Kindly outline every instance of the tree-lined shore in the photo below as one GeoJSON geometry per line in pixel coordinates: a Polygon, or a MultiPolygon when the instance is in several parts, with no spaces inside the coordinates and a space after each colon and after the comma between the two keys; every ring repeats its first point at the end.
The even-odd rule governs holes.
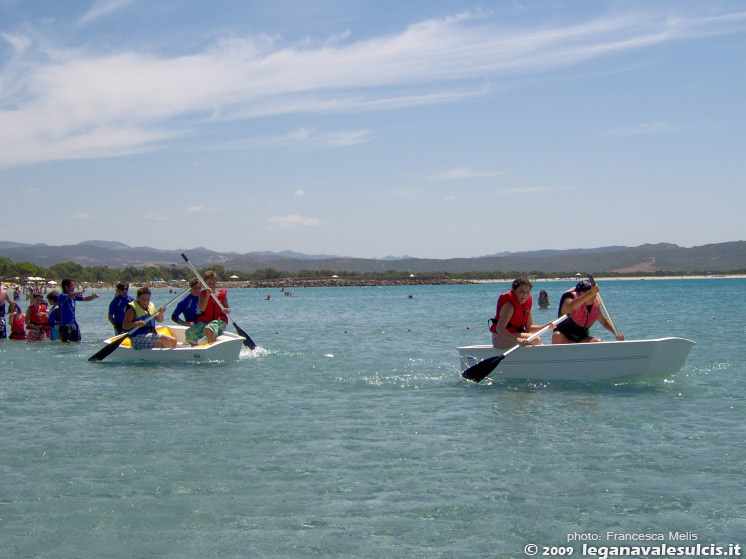
{"type": "MultiPolygon", "coordinates": [[[[407,270],[389,270],[380,273],[326,270],[302,270],[291,272],[268,268],[251,273],[225,269],[219,265],[200,268],[201,273],[208,269],[215,271],[219,281],[227,286],[249,288],[314,287],[330,287],[388,285],[442,285],[489,281],[511,280],[522,275],[536,280],[566,278],[573,278],[579,273],[583,275],[588,273],[609,278],[678,277],[695,277],[704,276],[701,272],[686,273],[681,271],[635,272],[623,273],[600,270],[569,270],[548,272],[537,270],[497,270],[489,272],[474,272],[446,273],[435,271],[428,273],[412,273],[407,270]]],[[[0,279],[6,282],[18,284],[58,282],[67,277],[81,283],[111,287],[121,280],[134,285],[150,285],[182,283],[188,281],[193,275],[188,267],[168,266],[135,268],[130,266],[120,269],[103,266],[85,266],[72,262],[55,264],[46,268],[27,262],[16,262],[0,256],[0,279]]],[[[717,276],[744,275],[746,270],[733,270],[728,272],[718,272],[717,276]]]]}

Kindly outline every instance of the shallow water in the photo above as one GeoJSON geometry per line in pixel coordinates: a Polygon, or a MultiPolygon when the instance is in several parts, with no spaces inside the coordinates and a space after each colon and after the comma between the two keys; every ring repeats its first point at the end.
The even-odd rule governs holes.
{"type": "MultiPolygon", "coordinates": [[[[619,546],[606,533],[663,534],[672,545],[744,543],[746,494],[745,460],[746,308],[741,302],[746,279],[603,281],[602,295],[615,323],[628,339],[682,335],[697,342],[681,372],[670,377],[599,383],[484,381],[477,385],[460,380],[457,346],[488,342],[487,324],[497,297],[509,284],[375,288],[292,289],[292,298],[266,290],[234,290],[228,295],[235,320],[261,348],[233,363],[162,365],[87,362],[110,332],[104,316],[113,291],[77,308],[85,342],[71,346],[0,341],[0,557],[96,558],[173,557],[183,558],[414,557],[526,557],[524,546],[573,546],[578,557],[581,543],[566,543],[570,533],[600,536],[597,545],[619,546]],[[696,542],[670,542],[669,532],[693,532],[696,542]]],[[[550,293],[553,310],[534,310],[536,323],[553,319],[560,294],[571,282],[538,283],[550,293]]],[[[164,289],[153,296],[157,305],[171,298],[164,289]]]]}

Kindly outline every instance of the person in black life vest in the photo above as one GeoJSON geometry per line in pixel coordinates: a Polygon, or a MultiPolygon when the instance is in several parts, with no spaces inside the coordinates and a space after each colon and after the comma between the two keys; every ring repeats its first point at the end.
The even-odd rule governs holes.
{"type": "Polygon", "coordinates": [[[495,318],[490,320],[493,346],[500,349],[509,349],[517,344],[526,345],[542,345],[541,339],[538,337],[529,342],[528,339],[531,334],[550,324],[534,325],[531,312],[532,302],[531,292],[532,284],[528,279],[521,277],[513,280],[511,290],[500,295],[498,299],[495,318]]]}
{"type": "MultiPolygon", "coordinates": [[[[614,330],[611,324],[601,312],[598,296],[600,289],[598,285],[592,285],[589,280],[581,280],[574,288],[567,291],[560,298],[558,317],[570,312],[570,317],[557,325],[553,333],[552,344],[583,343],[591,343],[603,341],[601,339],[590,335],[590,327],[598,320],[610,333],[614,330]]],[[[624,336],[619,333],[616,339],[620,341],[624,340],[624,336]]]]}

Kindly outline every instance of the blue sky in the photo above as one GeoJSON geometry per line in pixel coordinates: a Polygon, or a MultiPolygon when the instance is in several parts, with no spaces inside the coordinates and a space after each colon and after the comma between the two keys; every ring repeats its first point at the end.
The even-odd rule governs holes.
{"type": "Polygon", "coordinates": [[[219,251],[289,250],[360,257],[411,256],[426,258],[472,257],[506,251],[579,248],[664,242],[690,246],[745,239],[743,211],[746,206],[746,6],[742,1],[507,1],[474,3],[439,0],[386,1],[102,0],[88,1],[0,0],[0,194],[3,210],[2,240],[58,245],[96,239],[167,249],[205,247],[219,251]]]}

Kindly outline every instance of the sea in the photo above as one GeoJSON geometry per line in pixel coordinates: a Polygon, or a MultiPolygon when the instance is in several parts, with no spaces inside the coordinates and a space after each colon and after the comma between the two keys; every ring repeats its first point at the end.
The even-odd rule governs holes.
{"type": "MultiPolygon", "coordinates": [[[[260,346],[227,363],[152,364],[87,361],[112,333],[104,315],[114,291],[98,291],[101,298],[76,305],[84,341],[80,344],[36,343],[0,340],[0,557],[64,559],[399,558],[450,558],[601,557],[619,555],[626,546],[654,546],[626,556],[661,556],[661,545],[697,551],[685,556],[709,557],[716,548],[734,557],[737,544],[746,547],[746,278],[599,280],[603,300],[618,330],[629,339],[681,336],[697,342],[677,375],[600,382],[516,381],[489,378],[477,384],[461,380],[457,346],[490,342],[488,326],[498,295],[509,288],[509,282],[464,285],[288,289],[231,289],[228,296],[233,319],[260,346]]],[[[556,317],[558,299],[574,280],[535,282],[534,301],[545,288],[553,301],[550,310],[534,309],[534,322],[545,323],[556,317]]],[[[153,302],[163,305],[174,295],[155,289],[153,302]]],[[[593,334],[609,339],[607,331],[594,326],[593,334]]]]}

